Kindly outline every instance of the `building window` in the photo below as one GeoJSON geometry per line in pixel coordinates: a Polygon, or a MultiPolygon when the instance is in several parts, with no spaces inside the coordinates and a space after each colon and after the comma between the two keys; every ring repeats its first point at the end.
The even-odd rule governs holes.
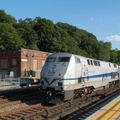
{"type": "Polygon", "coordinates": [[[33,60],[33,70],[37,70],[37,60],[33,60]]]}
{"type": "Polygon", "coordinates": [[[8,59],[1,59],[0,66],[2,69],[7,69],[8,67],[8,59]]]}
{"type": "Polygon", "coordinates": [[[42,68],[44,66],[45,62],[46,61],[42,60],[42,68]]]}
{"type": "Polygon", "coordinates": [[[17,65],[17,60],[16,59],[12,59],[12,64],[13,66],[17,65]]]}

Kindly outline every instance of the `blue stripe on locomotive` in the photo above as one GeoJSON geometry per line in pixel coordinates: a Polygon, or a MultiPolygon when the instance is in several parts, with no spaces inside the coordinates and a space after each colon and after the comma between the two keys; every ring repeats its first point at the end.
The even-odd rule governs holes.
{"type": "MultiPolygon", "coordinates": [[[[112,73],[106,73],[104,74],[94,75],[92,76],[82,77],[80,78],[85,79],[96,78],[107,77],[111,76],[112,73]]],[[[59,78],[58,79],[54,79],[49,83],[47,79],[44,78],[45,82],[46,81],[48,85],[50,85],[56,81],[60,79],[59,78]]],[[[61,79],[62,80],[77,80],[79,78],[67,78],[65,79],[61,79]]],[[[118,75],[118,72],[116,72],[116,75],[118,75]]]]}

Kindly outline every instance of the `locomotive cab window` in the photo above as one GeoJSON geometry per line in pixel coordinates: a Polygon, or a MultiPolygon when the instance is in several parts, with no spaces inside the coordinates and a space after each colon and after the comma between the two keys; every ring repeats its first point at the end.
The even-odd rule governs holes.
{"type": "Polygon", "coordinates": [[[70,58],[71,57],[58,57],[57,62],[69,62],[70,58]]]}
{"type": "Polygon", "coordinates": [[[80,63],[80,59],[76,57],[75,58],[76,63],[80,63]]]}
{"type": "Polygon", "coordinates": [[[56,57],[48,57],[46,61],[47,62],[55,62],[56,61],[56,57]]]}

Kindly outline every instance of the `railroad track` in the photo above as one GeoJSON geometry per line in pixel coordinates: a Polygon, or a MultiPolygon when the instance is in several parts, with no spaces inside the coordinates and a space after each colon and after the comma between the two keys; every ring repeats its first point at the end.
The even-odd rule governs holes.
{"type": "Polygon", "coordinates": [[[120,94],[120,89],[117,91],[116,91],[113,93],[109,95],[104,97],[104,98],[101,99],[96,102],[94,102],[91,104],[87,106],[86,106],[80,110],[75,111],[75,112],[70,114],[66,116],[61,118],[61,120],[78,120],[76,119],[80,120],[87,119],[87,117],[88,117],[99,109],[106,105],[107,104],[112,100],[119,96],[120,94]]]}
{"type": "Polygon", "coordinates": [[[13,97],[8,99],[0,99],[0,108],[8,106],[15,104],[17,104],[29,101],[39,98],[40,98],[40,94],[38,93],[31,93],[33,94],[22,95],[17,97],[13,97]]]}
{"type": "Polygon", "coordinates": [[[34,86],[36,87],[22,88],[21,88],[16,89],[18,88],[14,89],[9,90],[11,89],[5,90],[0,90],[0,99],[5,98],[9,98],[15,96],[19,96],[19,95],[28,93],[28,91],[32,93],[37,92],[39,88],[39,86],[34,86]]]}
{"type": "MultiPolygon", "coordinates": [[[[25,120],[23,119],[37,120],[37,119],[41,120],[46,119],[51,119],[49,120],[54,119],[54,120],[61,119],[67,119],[66,117],[70,118],[67,116],[69,116],[68,114],[72,113],[78,110],[82,110],[86,108],[85,107],[90,105],[91,104],[96,103],[96,101],[100,100],[102,97],[102,99],[105,98],[105,97],[113,92],[115,93],[116,90],[120,90],[120,89],[117,85],[116,88],[114,87],[116,89],[111,88],[111,92],[110,89],[103,90],[94,92],[91,94],[89,94],[81,98],[77,99],[73,101],[65,102],[55,105],[49,106],[50,105],[45,105],[40,103],[38,104],[30,105],[20,108],[10,111],[5,112],[0,114],[0,120],[12,120],[16,119],[19,120],[17,119],[25,120]]],[[[40,97],[39,99],[41,99],[40,97]]],[[[82,112],[81,114],[83,114],[82,112]]]]}
{"type": "Polygon", "coordinates": [[[27,107],[31,104],[35,104],[40,103],[40,98],[42,94],[40,96],[40,91],[39,93],[38,87],[35,87],[28,89],[29,88],[25,89],[21,89],[6,91],[0,92],[1,96],[0,97],[0,114],[4,114],[3,113],[18,109],[23,107],[27,107]]]}

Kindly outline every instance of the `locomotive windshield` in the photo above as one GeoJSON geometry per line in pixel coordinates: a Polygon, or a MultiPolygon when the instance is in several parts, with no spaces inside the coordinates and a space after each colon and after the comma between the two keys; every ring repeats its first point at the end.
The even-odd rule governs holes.
{"type": "Polygon", "coordinates": [[[57,57],[59,58],[55,57],[48,57],[46,61],[47,62],[69,62],[70,58],[71,57],[57,57]]]}
{"type": "Polygon", "coordinates": [[[69,62],[70,58],[71,57],[59,57],[57,60],[57,62],[69,62]]]}
{"type": "Polygon", "coordinates": [[[47,62],[55,62],[57,58],[58,57],[48,57],[46,61],[47,62]]]}

